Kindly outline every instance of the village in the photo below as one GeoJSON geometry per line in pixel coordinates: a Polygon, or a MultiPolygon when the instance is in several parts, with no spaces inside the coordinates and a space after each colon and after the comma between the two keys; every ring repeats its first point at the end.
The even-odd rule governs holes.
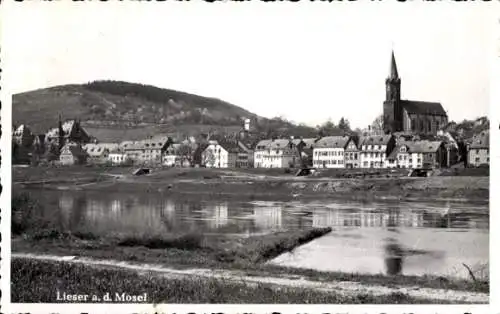
{"type": "Polygon", "coordinates": [[[154,167],[258,168],[307,169],[311,168],[386,169],[395,168],[418,169],[437,169],[458,166],[465,167],[489,167],[489,120],[485,117],[476,119],[473,123],[484,126],[479,133],[450,132],[450,126],[457,123],[448,121],[448,115],[441,103],[435,102],[402,100],[401,95],[401,82],[393,51],[391,58],[389,75],[386,80],[386,98],[383,104],[383,113],[379,127],[369,127],[357,133],[350,130],[341,135],[319,134],[314,138],[294,137],[294,134],[286,134],[280,137],[264,138],[253,130],[251,119],[243,118],[241,131],[230,134],[201,134],[180,139],[167,134],[153,134],[142,140],[132,141],[124,138],[118,143],[105,143],[88,133],[78,119],[63,121],[60,115],[58,124],[43,134],[33,134],[29,125],[21,125],[13,128],[13,163],[75,165],[89,164],[114,166],[127,165],[154,167]]]}
{"type": "Polygon", "coordinates": [[[67,120],[45,134],[37,135],[31,133],[29,126],[22,125],[13,131],[14,159],[19,163],[28,163],[34,165],[46,163],[65,165],[78,165],[87,164],[117,166],[130,165],[154,167],[260,168],[355,168],[372,169],[391,168],[430,169],[450,167],[462,162],[466,167],[483,167],[489,165],[489,132],[485,131],[465,141],[458,141],[448,132],[439,131],[428,139],[421,139],[418,135],[406,134],[402,132],[391,134],[375,134],[336,136],[327,136],[315,138],[280,138],[264,139],[253,143],[248,139],[250,131],[250,121],[246,119],[244,128],[237,139],[220,136],[209,136],[202,142],[197,142],[193,137],[179,141],[167,135],[160,135],[137,141],[124,140],[120,143],[101,143],[86,132],[78,120],[67,120]]]}

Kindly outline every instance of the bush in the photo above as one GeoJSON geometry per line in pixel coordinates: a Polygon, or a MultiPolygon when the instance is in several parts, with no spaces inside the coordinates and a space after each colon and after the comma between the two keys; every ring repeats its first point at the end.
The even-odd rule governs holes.
{"type": "Polygon", "coordinates": [[[12,215],[11,220],[11,230],[12,234],[18,235],[22,233],[32,226],[34,222],[36,213],[38,208],[39,208],[39,204],[32,199],[28,193],[23,193],[19,194],[13,195],[11,205],[11,211],[12,215]]]}

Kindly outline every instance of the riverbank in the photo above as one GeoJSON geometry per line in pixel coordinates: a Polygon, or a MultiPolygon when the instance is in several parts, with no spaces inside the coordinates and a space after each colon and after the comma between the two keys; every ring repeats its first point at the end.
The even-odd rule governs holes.
{"type": "Polygon", "coordinates": [[[132,299],[138,296],[142,298],[139,302],[160,303],[256,303],[344,304],[372,304],[487,303],[489,298],[488,293],[469,293],[439,289],[429,289],[417,287],[397,287],[369,286],[354,282],[329,282],[312,281],[301,278],[250,276],[233,272],[208,269],[195,269],[183,271],[166,268],[160,265],[134,264],[120,262],[41,255],[14,254],[12,264],[12,302],[78,302],[72,299],[61,300],[62,296],[73,295],[88,296],[79,302],[100,302],[107,293],[110,297],[107,302],[123,302],[126,297],[132,299]]]}
{"type": "Polygon", "coordinates": [[[31,167],[15,169],[13,174],[14,190],[28,188],[61,190],[128,191],[165,194],[169,196],[186,195],[193,199],[222,198],[236,198],[242,200],[276,200],[283,201],[301,199],[317,199],[322,198],[361,200],[408,200],[431,199],[474,201],[489,201],[489,176],[436,176],[423,178],[405,177],[383,177],[359,179],[349,178],[334,178],[321,175],[317,177],[297,177],[290,174],[284,174],[282,169],[240,169],[234,170],[195,168],[172,168],[156,169],[150,175],[138,176],[132,175],[132,168],[79,167],[29,168],[31,167]]]}

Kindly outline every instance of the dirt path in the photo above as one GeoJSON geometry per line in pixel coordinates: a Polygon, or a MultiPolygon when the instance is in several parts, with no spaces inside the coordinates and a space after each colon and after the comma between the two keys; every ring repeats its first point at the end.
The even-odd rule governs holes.
{"type": "Polygon", "coordinates": [[[36,260],[66,262],[77,264],[83,264],[90,267],[103,268],[114,268],[133,271],[140,273],[151,273],[169,278],[183,278],[191,276],[228,280],[240,283],[243,282],[247,284],[254,285],[262,283],[280,286],[295,287],[314,289],[320,291],[332,292],[343,295],[350,296],[361,294],[370,294],[376,296],[380,296],[389,295],[395,293],[402,293],[414,298],[418,298],[438,300],[461,303],[489,303],[489,294],[483,293],[438,289],[402,286],[397,286],[389,287],[378,285],[368,285],[357,282],[343,281],[323,282],[307,280],[298,276],[265,277],[253,276],[249,276],[241,271],[201,269],[175,269],[153,264],[136,264],[127,262],[112,260],[99,260],[88,258],[72,256],[65,256],[43,255],[20,253],[12,253],[11,258],[38,259],[36,260]]]}

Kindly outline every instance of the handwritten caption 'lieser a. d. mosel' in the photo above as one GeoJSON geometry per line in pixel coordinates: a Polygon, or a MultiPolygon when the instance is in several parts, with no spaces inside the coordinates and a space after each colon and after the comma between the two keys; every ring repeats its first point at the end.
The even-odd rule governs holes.
{"type": "Polygon", "coordinates": [[[134,303],[144,303],[148,301],[147,293],[137,295],[129,294],[121,292],[108,292],[104,294],[71,294],[64,292],[57,291],[56,302],[101,302],[134,303]]]}

